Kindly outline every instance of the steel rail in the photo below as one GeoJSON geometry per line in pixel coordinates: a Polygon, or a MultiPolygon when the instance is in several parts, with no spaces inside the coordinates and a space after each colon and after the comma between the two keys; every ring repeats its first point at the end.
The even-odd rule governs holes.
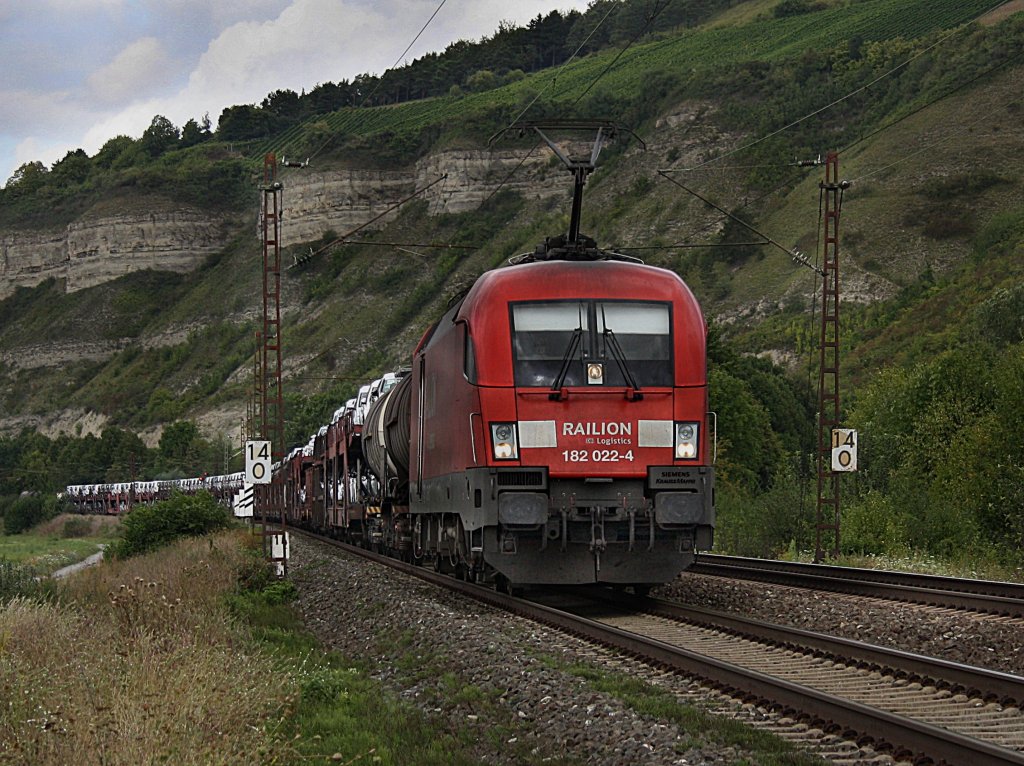
{"type": "Polygon", "coordinates": [[[785,648],[808,651],[847,663],[854,662],[869,669],[891,672],[912,682],[938,682],[938,687],[1008,706],[1021,707],[1024,702],[1024,677],[1013,674],[945,660],[896,649],[762,621],[654,598],[639,599],[610,591],[598,592],[588,589],[586,595],[603,599],[624,608],[639,609],[665,617],[726,631],[761,642],[765,642],[785,648]]]}
{"type": "Polygon", "coordinates": [[[811,723],[828,731],[836,731],[861,743],[872,741],[879,747],[890,747],[896,756],[921,756],[925,762],[980,766],[1024,766],[1024,752],[1014,751],[933,725],[832,695],[663,642],[534,602],[497,592],[489,588],[460,580],[318,535],[309,535],[346,551],[480,601],[663,666],[705,682],[726,692],[810,719],[811,723]]]}
{"type": "Polygon", "coordinates": [[[703,554],[687,572],[695,574],[769,582],[796,587],[809,588],[947,608],[962,609],[1013,617],[1024,617],[1024,585],[1006,582],[955,578],[939,576],[812,564],[711,555],[703,554]]]}

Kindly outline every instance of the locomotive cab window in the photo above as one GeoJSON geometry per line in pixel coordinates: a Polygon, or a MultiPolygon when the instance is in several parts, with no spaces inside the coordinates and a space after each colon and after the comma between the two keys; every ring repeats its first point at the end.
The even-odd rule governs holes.
{"type": "Polygon", "coordinates": [[[671,386],[673,382],[672,345],[670,304],[657,302],[587,300],[514,303],[510,305],[515,384],[526,387],[551,387],[592,385],[650,387],[671,386]]]}
{"type": "MultiPolygon", "coordinates": [[[[588,330],[588,311],[585,303],[574,301],[556,302],[511,304],[513,349],[515,364],[515,380],[517,386],[551,386],[559,374],[566,356],[579,358],[582,337],[588,330]]],[[[583,385],[583,368],[578,364],[572,364],[564,379],[563,385],[583,385]]]]}

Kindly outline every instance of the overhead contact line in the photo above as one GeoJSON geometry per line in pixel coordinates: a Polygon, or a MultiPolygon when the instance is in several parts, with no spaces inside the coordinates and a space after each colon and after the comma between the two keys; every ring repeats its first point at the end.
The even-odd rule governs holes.
{"type": "MultiPolygon", "coordinates": [[[[667,171],[659,169],[658,173],[672,183],[755,234],[763,238],[764,241],[752,244],[763,245],[770,244],[785,253],[796,262],[809,268],[822,276],[820,268],[809,262],[803,254],[796,250],[787,248],[771,237],[737,216],[711,201],[711,200],[669,176],[667,171]]],[[[734,245],[738,243],[720,243],[724,245],[734,245]]]]}
{"type": "Polygon", "coordinates": [[[617,63],[621,58],[638,39],[645,34],[655,19],[671,4],[672,0],[666,0],[659,7],[659,3],[655,1],[655,8],[648,14],[644,25],[637,33],[615,56],[612,60],[597,76],[593,78],[584,90],[576,99],[573,103],[573,106],[577,105],[583,98],[617,63]]]}
{"type": "MultiPolygon", "coordinates": [[[[677,172],[690,172],[717,162],[725,158],[746,150],[788,130],[836,106],[865,91],[904,68],[911,63],[961,32],[966,25],[975,21],[1004,5],[1011,0],[1002,0],[981,13],[909,57],[904,61],[878,76],[869,82],[817,109],[812,111],[769,133],[729,151],[688,168],[677,169],[677,172]]],[[[864,140],[875,133],[858,140],[864,140]]],[[[847,146],[844,151],[852,147],[847,146]]]]}
{"type": "MultiPolygon", "coordinates": [[[[613,59],[599,74],[592,78],[587,86],[571,105],[576,106],[601,78],[610,71],[619,60],[628,50],[647,30],[656,18],[671,4],[672,0],[664,0],[663,4],[655,1],[655,7],[648,15],[644,25],[638,33],[619,51],[613,59]]],[[[539,99],[547,89],[555,84],[557,77],[568,64],[574,60],[587,43],[606,21],[617,6],[611,4],[609,9],[594,28],[566,61],[562,63],[549,82],[509,124],[500,134],[510,129],[519,122],[526,113],[539,99]]],[[[485,204],[498,193],[519,170],[536,150],[540,144],[535,144],[531,149],[481,204],[485,204]]]]}

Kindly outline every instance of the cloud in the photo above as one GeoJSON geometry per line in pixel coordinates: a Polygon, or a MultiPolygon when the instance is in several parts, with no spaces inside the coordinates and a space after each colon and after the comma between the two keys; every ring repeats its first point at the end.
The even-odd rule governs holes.
{"type": "Polygon", "coordinates": [[[45,91],[17,90],[0,90],[0,123],[5,134],[25,134],[31,131],[42,132],[49,130],[60,130],[71,124],[75,124],[82,115],[75,106],[73,95],[65,91],[45,91]]]}
{"type": "Polygon", "coordinates": [[[90,74],[87,79],[87,85],[92,98],[104,104],[121,104],[130,101],[141,93],[151,93],[165,88],[176,79],[175,68],[162,43],[154,37],[143,37],[128,45],[109,63],[90,74]]]}
{"type": "MultiPolygon", "coordinates": [[[[0,183],[23,161],[60,159],[68,150],[80,147],[92,155],[109,139],[119,134],[139,137],[158,113],[179,125],[208,113],[214,123],[226,106],[258,102],[275,89],[309,90],[319,83],[349,79],[363,73],[380,74],[390,67],[439,6],[441,0],[101,0],[34,0],[17,6],[13,16],[1,14],[0,45],[10,57],[6,91],[0,93],[0,183]],[[24,156],[34,146],[47,155],[24,156]],[[10,147],[18,146],[15,160],[10,147]]],[[[494,33],[503,19],[520,25],[555,8],[585,10],[588,0],[448,0],[403,61],[410,61],[430,51],[440,51],[457,39],[476,40],[494,33]]]]}

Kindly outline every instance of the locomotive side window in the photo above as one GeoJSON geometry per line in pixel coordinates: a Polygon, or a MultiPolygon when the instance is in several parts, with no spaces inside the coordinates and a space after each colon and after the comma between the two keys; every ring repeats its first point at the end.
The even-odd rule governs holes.
{"type": "Polygon", "coordinates": [[[580,386],[587,385],[585,362],[603,361],[603,386],[671,386],[673,382],[672,347],[670,304],[657,302],[585,301],[559,301],[511,304],[512,338],[516,386],[529,387],[580,386]]]}
{"type": "Polygon", "coordinates": [[[460,324],[460,331],[463,335],[464,339],[463,373],[469,383],[476,385],[477,381],[477,371],[475,349],[472,338],[465,323],[460,324]]]}

